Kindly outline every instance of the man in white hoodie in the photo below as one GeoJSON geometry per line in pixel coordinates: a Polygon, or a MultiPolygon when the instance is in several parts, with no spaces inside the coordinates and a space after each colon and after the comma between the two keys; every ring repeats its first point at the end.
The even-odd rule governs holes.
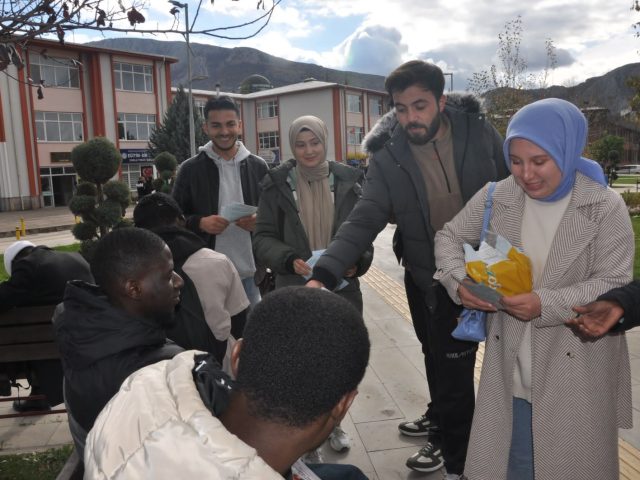
{"type": "Polygon", "coordinates": [[[230,222],[219,214],[225,206],[235,203],[257,206],[260,192],[259,183],[269,170],[263,158],[251,154],[238,138],[242,130],[238,107],[230,97],[223,96],[209,99],[204,108],[205,122],[202,128],[211,141],[201,148],[198,155],[187,160],[180,166],[172,194],[182,209],[187,221],[187,228],[200,235],[209,248],[225,254],[233,263],[240,275],[246,294],[253,307],[260,299],[259,291],[254,281],[256,267],[253,255],[251,236],[255,226],[255,213],[230,222]]]}

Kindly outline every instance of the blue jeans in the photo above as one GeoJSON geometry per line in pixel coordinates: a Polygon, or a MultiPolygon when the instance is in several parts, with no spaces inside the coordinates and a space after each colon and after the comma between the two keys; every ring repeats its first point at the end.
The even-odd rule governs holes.
{"type": "Polygon", "coordinates": [[[507,476],[507,480],[534,480],[533,446],[532,425],[532,407],[530,403],[524,399],[513,397],[513,418],[512,435],[507,476]]]}
{"type": "Polygon", "coordinates": [[[260,302],[261,298],[259,289],[255,283],[253,276],[241,279],[243,287],[250,303],[250,305],[252,308],[260,302]]]}

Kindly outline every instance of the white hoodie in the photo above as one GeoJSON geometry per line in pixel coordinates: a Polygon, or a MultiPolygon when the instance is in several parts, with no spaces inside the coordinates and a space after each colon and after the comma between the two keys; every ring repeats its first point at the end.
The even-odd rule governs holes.
{"type": "MultiPolygon", "coordinates": [[[[251,154],[241,141],[237,142],[238,150],[235,156],[229,160],[225,160],[214,151],[212,141],[199,148],[212,159],[218,168],[219,174],[219,202],[218,211],[220,212],[224,206],[233,203],[244,203],[240,170],[240,162],[251,154]]],[[[235,223],[231,223],[222,233],[216,236],[215,250],[226,255],[233,263],[242,279],[252,277],[256,270],[252,247],[250,232],[238,227],[235,223]]]]}

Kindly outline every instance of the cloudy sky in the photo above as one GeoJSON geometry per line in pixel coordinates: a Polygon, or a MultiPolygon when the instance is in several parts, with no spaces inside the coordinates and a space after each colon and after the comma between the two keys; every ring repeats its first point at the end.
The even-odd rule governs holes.
{"type": "MultiPolygon", "coordinates": [[[[292,60],[314,63],[333,68],[385,75],[402,62],[417,58],[434,62],[453,75],[455,89],[465,89],[473,72],[479,72],[500,63],[497,55],[498,35],[505,30],[505,23],[522,17],[522,53],[531,72],[541,71],[547,60],[544,39],[551,38],[556,48],[557,64],[549,83],[569,86],[631,62],[640,62],[640,38],[635,38],[632,24],[640,20],[640,13],[631,12],[632,0],[536,0],[529,2],[512,0],[282,0],[275,10],[270,22],[258,36],[247,40],[223,40],[200,35],[193,36],[191,42],[208,43],[226,47],[241,46],[253,47],[270,54],[292,60]]],[[[256,9],[257,0],[215,0],[214,5],[204,1],[193,30],[234,25],[254,19],[264,11],[256,9]]],[[[168,28],[174,23],[174,17],[168,13],[171,6],[165,0],[149,0],[144,13],[148,19],[143,28],[168,28]]],[[[104,37],[87,31],[74,34],[73,40],[79,43],[104,37]]],[[[246,35],[256,30],[252,28],[227,31],[224,34],[246,35]]],[[[191,21],[195,13],[198,2],[189,0],[191,21]]],[[[180,37],[166,35],[157,35],[149,38],[175,40],[180,37]]],[[[265,0],[268,7],[272,0],[265,0]]]]}

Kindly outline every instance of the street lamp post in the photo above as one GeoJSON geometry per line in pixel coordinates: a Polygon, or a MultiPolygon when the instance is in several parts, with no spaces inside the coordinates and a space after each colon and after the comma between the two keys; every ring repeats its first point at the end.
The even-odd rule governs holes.
{"type": "Polygon", "coordinates": [[[169,3],[179,8],[184,9],[185,13],[185,37],[187,50],[188,99],[189,121],[189,132],[190,154],[191,158],[196,155],[195,137],[195,128],[193,106],[192,77],[192,68],[191,53],[189,35],[190,29],[188,11],[188,3],[186,2],[182,3],[175,0],[169,0],[169,3]]]}

